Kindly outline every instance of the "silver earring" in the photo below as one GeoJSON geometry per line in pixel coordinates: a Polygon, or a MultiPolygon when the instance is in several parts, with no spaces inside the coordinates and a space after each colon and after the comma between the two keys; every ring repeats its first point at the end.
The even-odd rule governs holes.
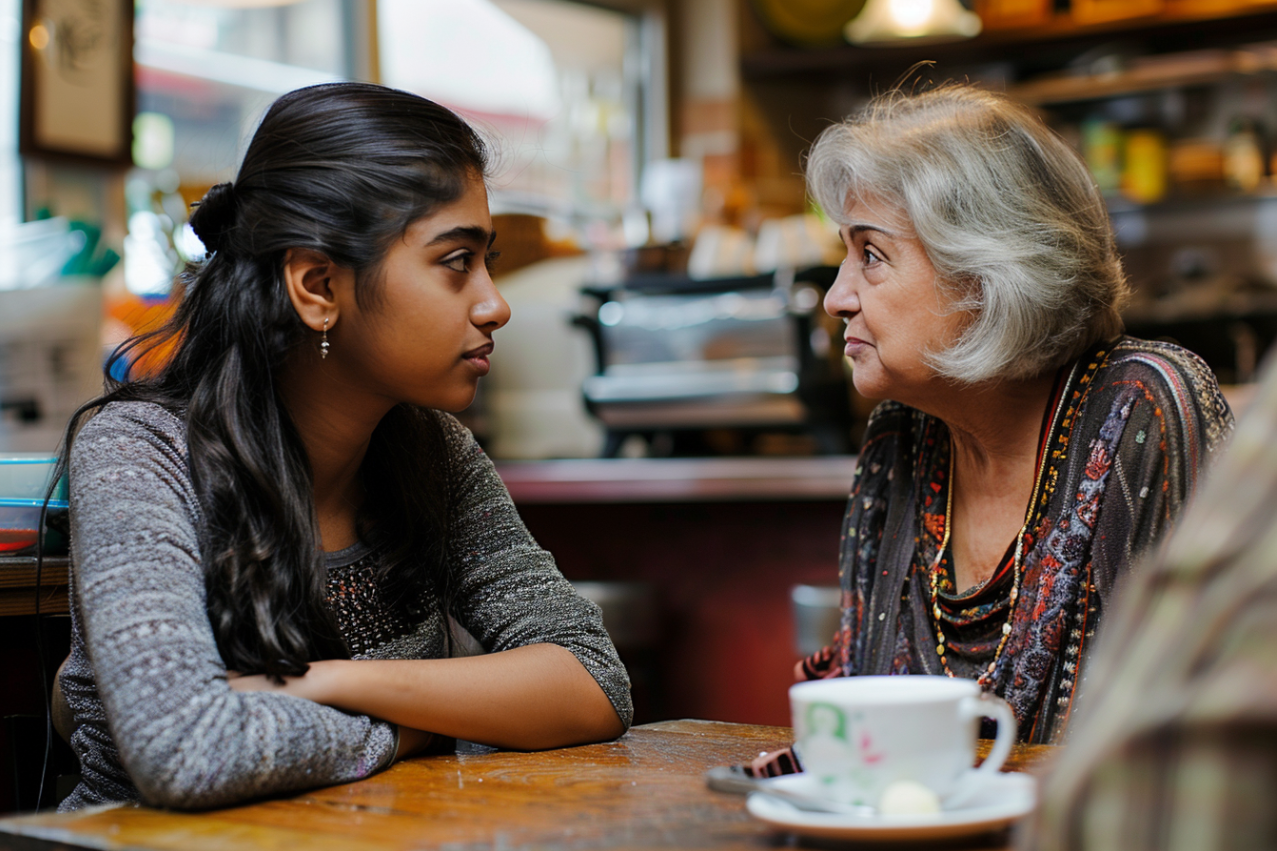
{"type": "Polygon", "coordinates": [[[327,330],[330,319],[325,316],[320,347],[321,359],[326,359],[329,353],[330,347],[328,339],[327,330]]]}

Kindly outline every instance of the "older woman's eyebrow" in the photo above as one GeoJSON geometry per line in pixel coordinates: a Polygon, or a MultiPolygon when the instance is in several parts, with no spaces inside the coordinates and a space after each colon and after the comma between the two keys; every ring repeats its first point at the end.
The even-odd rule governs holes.
{"type": "Polygon", "coordinates": [[[866,232],[874,232],[881,233],[890,237],[898,237],[898,234],[890,230],[876,225],[860,224],[856,225],[848,225],[847,228],[850,236],[866,232]]]}
{"type": "Polygon", "coordinates": [[[496,233],[478,225],[458,226],[438,234],[426,243],[427,247],[446,242],[455,241],[464,241],[486,243],[487,247],[491,247],[496,237],[496,233]]]}

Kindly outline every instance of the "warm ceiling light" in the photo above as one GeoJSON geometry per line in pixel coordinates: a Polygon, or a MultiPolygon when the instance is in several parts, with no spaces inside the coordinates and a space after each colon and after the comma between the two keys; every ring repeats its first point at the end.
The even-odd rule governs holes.
{"type": "Polygon", "coordinates": [[[973,37],[981,31],[982,23],[978,15],[965,9],[957,0],[869,0],[861,12],[845,26],[845,37],[853,44],[869,46],[902,46],[910,44],[952,41],[973,37]]]}
{"type": "Polygon", "coordinates": [[[48,30],[43,23],[37,23],[30,29],[28,37],[29,42],[34,49],[39,50],[43,50],[48,46],[50,39],[48,30]]]}

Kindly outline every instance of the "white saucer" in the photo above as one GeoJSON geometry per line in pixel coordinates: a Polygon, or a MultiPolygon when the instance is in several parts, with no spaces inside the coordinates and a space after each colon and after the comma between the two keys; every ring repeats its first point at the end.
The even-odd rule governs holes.
{"type": "MultiPolygon", "coordinates": [[[[802,811],[782,800],[755,793],[748,795],[747,806],[749,813],[774,828],[808,837],[883,842],[906,842],[974,836],[1003,828],[1032,812],[1036,804],[1036,781],[1032,776],[1022,773],[1001,773],[984,781],[980,790],[972,795],[965,804],[953,810],[928,815],[860,816],[802,811]]],[[[811,794],[811,781],[801,773],[767,780],[767,784],[797,792],[811,794]]]]}

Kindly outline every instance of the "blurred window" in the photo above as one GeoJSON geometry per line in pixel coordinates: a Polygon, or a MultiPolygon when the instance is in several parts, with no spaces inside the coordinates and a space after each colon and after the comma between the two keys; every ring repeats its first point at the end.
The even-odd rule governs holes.
{"type": "Polygon", "coordinates": [[[244,145],[267,107],[280,95],[302,86],[356,77],[357,58],[368,48],[359,43],[368,28],[358,26],[368,0],[308,0],[251,6],[196,0],[136,0],[135,47],[138,111],[134,126],[134,171],[127,180],[128,234],[125,243],[125,284],[134,295],[164,296],[184,261],[203,255],[203,247],[186,224],[188,204],[199,199],[211,185],[232,179],[244,145]]]}
{"type": "Polygon", "coordinates": [[[20,0],[0,0],[0,233],[21,220],[21,184],[17,152],[18,140],[18,103],[20,72],[19,35],[21,30],[20,17],[20,0]]]}
{"type": "Polygon", "coordinates": [[[139,118],[135,131],[135,162],[154,170],[173,168],[185,184],[206,186],[232,178],[242,145],[266,108],[279,95],[302,86],[354,77],[354,55],[361,48],[352,41],[361,28],[350,25],[357,12],[351,0],[310,0],[284,5],[249,7],[189,0],[137,0],[135,30],[139,118]]]}
{"type": "MultiPolygon", "coordinates": [[[[569,0],[375,0],[380,81],[437,100],[469,118],[492,141],[494,149],[493,212],[532,212],[566,223],[615,222],[634,201],[641,142],[639,115],[643,96],[643,23],[637,16],[569,0]]],[[[280,4],[227,3],[216,0],[136,0],[135,47],[139,113],[133,130],[136,170],[127,187],[130,241],[125,250],[125,280],[134,293],[163,295],[182,261],[202,250],[182,228],[185,207],[215,183],[231,179],[243,147],[264,110],[278,95],[308,84],[370,76],[372,0],[309,0],[280,4]]]]}
{"type": "Polygon", "coordinates": [[[640,156],[642,85],[640,21],[636,16],[569,0],[377,0],[381,81],[438,101],[467,117],[495,143],[493,212],[530,212],[583,222],[593,218],[615,220],[633,200],[640,156]]]}

